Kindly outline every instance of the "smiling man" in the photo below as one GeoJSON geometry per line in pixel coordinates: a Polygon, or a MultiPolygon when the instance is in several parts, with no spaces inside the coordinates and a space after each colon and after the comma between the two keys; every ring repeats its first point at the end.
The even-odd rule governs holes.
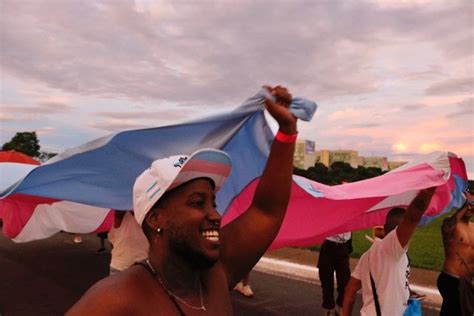
{"type": "Polygon", "coordinates": [[[266,87],[275,98],[276,102],[265,100],[266,108],[279,124],[279,130],[272,145],[268,161],[255,193],[252,203],[244,214],[221,229],[221,217],[216,210],[215,193],[222,186],[230,171],[230,159],[224,152],[211,149],[201,150],[189,156],[181,155],[155,161],[143,174],[138,177],[134,186],[134,205],[135,217],[142,226],[151,246],[148,259],[116,275],[100,281],[87,291],[80,301],[69,310],[68,315],[232,315],[232,308],[229,292],[242,277],[246,275],[262,256],[277,234],[284,217],[290,194],[294,145],[297,134],[297,120],[288,110],[292,97],[284,87],[266,87]]]}

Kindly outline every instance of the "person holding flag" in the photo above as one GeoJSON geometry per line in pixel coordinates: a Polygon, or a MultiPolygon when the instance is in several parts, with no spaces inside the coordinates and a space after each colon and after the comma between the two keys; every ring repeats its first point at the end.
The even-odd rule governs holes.
{"type": "Polygon", "coordinates": [[[249,272],[267,250],[280,229],[289,200],[293,167],[293,156],[297,134],[297,119],[288,109],[293,96],[283,86],[266,87],[275,100],[266,99],[265,104],[268,111],[279,124],[279,130],[273,142],[268,160],[250,206],[240,217],[220,229],[221,217],[216,210],[215,193],[223,184],[230,172],[231,158],[223,151],[212,149],[200,150],[188,156],[184,155],[174,156],[157,160],[137,178],[133,190],[133,202],[136,221],[141,225],[150,244],[149,258],[122,272],[98,282],[68,311],[69,315],[143,314],[166,315],[232,315],[232,306],[229,292],[239,280],[249,272]]]}

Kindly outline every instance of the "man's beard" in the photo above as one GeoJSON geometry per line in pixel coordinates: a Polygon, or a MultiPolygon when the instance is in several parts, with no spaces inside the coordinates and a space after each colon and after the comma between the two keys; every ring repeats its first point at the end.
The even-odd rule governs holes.
{"type": "Polygon", "coordinates": [[[212,267],[212,266],[218,261],[207,257],[203,254],[196,250],[191,248],[185,240],[180,239],[170,240],[170,247],[171,251],[181,257],[192,266],[199,269],[208,269],[212,267]]]}
{"type": "Polygon", "coordinates": [[[168,231],[170,235],[169,238],[169,247],[171,252],[176,255],[180,257],[191,266],[194,268],[203,269],[208,269],[212,267],[217,261],[217,259],[212,259],[206,256],[198,250],[192,247],[193,243],[191,236],[192,234],[182,227],[178,225],[173,221],[169,220],[167,223],[168,231]]]}

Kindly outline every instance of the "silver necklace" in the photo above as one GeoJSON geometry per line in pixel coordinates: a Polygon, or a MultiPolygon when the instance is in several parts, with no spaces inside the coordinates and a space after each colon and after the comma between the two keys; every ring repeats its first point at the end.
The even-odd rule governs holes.
{"type": "Polygon", "coordinates": [[[169,290],[165,285],[162,280],[158,275],[156,271],[149,261],[149,259],[148,258],[145,262],[150,269],[157,278],[162,287],[165,289],[169,296],[175,299],[176,299],[188,307],[195,310],[199,310],[206,311],[206,308],[203,301],[203,296],[202,292],[201,281],[199,281],[199,286],[200,302],[201,306],[194,306],[190,304],[183,299],[178,296],[174,293],[169,290]]]}

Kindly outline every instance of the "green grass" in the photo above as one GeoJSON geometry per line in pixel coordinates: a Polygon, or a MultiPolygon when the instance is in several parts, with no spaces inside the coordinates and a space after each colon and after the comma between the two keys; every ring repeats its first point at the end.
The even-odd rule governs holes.
{"type": "MultiPolygon", "coordinates": [[[[411,240],[408,253],[411,261],[411,266],[426,269],[440,271],[442,267],[444,259],[444,251],[442,243],[441,229],[441,225],[444,218],[452,215],[453,211],[434,220],[426,226],[417,228],[411,240]]],[[[350,257],[358,258],[369,248],[371,244],[365,237],[366,234],[370,236],[372,235],[372,229],[353,232],[353,246],[354,250],[350,257]]],[[[319,251],[320,247],[319,246],[310,247],[311,250],[319,251]]]]}

